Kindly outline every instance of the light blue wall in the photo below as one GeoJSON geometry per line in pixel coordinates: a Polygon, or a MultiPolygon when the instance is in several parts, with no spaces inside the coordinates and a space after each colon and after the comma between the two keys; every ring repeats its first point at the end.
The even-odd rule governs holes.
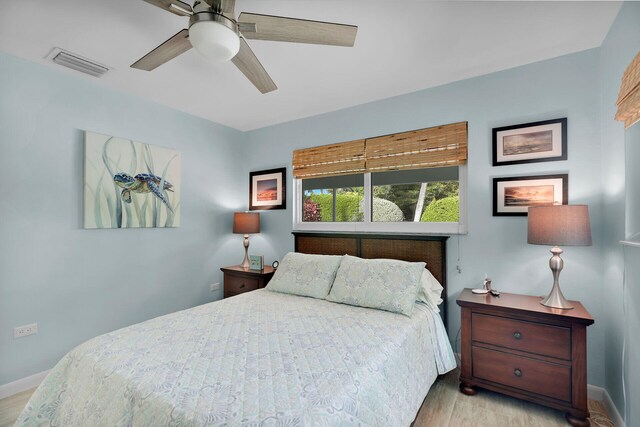
{"type": "Polygon", "coordinates": [[[469,121],[469,185],[468,189],[469,233],[459,238],[453,237],[448,242],[449,324],[450,337],[454,337],[459,327],[459,310],[455,303],[456,295],[465,287],[477,287],[487,272],[498,290],[542,296],[550,290],[552,279],[548,264],[549,248],[526,244],[526,217],[492,217],[492,177],[569,172],[569,203],[586,203],[590,206],[594,247],[565,247],[565,268],[560,279],[568,298],[581,300],[597,321],[588,331],[589,361],[589,383],[604,386],[604,330],[602,296],[602,218],[599,75],[598,70],[598,49],[587,51],[426,90],[250,132],[249,165],[252,170],[288,166],[288,210],[263,213],[264,231],[253,244],[253,252],[264,254],[267,260],[281,259],[284,253],[293,249],[293,240],[291,236],[293,187],[291,172],[291,153],[293,149],[380,135],[460,121],[469,121]],[[568,161],[497,167],[491,167],[491,129],[495,127],[568,116],[568,161]],[[458,274],[455,267],[459,255],[462,273],[458,274]]]}
{"type": "Polygon", "coordinates": [[[240,132],[131,96],[108,90],[87,79],[68,75],[0,53],[0,385],[50,368],[71,348],[96,335],[160,315],[221,298],[221,292],[210,293],[209,284],[220,281],[219,267],[238,262],[242,254],[241,244],[231,233],[231,210],[247,206],[246,184],[232,179],[242,169],[237,151],[244,138],[240,132]],[[83,230],[83,133],[85,129],[178,149],[182,154],[182,227],[174,229],[83,230]],[[38,335],[13,340],[13,327],[38,322],[38,335]]]}
{"type": "MultiPolygon", "coordinates": [[[[603,319],[606,325],[605,336],[605,354],[606,388],[620,412],[625,412],[622,385],[623,374],[621,361],[623,335],[627,330],[631,339],[627,348],[627,368],[624,376],[627,387],[627,426],[640,425],[640,408],[637,403],[640,398],[640,342],[637,338],[637,332],[640,328],[638,304],[640,304],[640,250],[633,248],[626,249],[626,255],[618,242],[626,236],[625,225],[626,219],[631,220],[631,216],[625,217],[625,211],[638,199],[634,192],[640,183],[640,170],[637,166],[639,150],[628,140],[627,155],[625,160],[625,135],[622,123],[614,121],[616,103],[622,75],[625,69],[640,50],[640,2],[625,2],[600,49],[602,119],[603,177],[604,225],[603,229],[604,259],[603,287],[605,291],[603,300],[606,308],[603,312],[603,319]],[[625,267],[627,282],[626,298],[629,311],[625,317],[623,311],[623,282],[625,267]],[[630,203],[625,203],[625,188],[630,199],[630,203]]],[[[640,137],[634,143],[640,145],[640,137]]]]}

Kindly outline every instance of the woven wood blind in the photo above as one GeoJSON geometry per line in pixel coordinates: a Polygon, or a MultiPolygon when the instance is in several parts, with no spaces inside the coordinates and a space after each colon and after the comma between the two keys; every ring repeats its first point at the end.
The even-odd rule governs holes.
{"type": "Polygon", "coordinates": [[[379,171],[451,166],[465,164],[467,159],[467,122],[461,122],[452,124],[378,137],[366,140],[365,158],[367,171],[374,172],[379,171]]]}
{"type": "Polygon", "coordinates": [[[295,178],[306,178],[361,173],[365,171],[365,139],[297,150],[293,151],[293,174],[295,178]]]}
{"type": "Polygon", "coordinates": [[[617,103],[618,109],[615,118],[617,120],[625,122],[625,129],[640,121],[640,51],[635,58],[627,68],[624,73],[617,103]]]}
{"type": "Polygon", "coordinates": [[[293,153],[293,173],[295,178],[306,178],[370,172],[450,166],[465,164],[467,159],[467,121],[452,124],[417,130],[367,139],[296,150],[293,153]]]}

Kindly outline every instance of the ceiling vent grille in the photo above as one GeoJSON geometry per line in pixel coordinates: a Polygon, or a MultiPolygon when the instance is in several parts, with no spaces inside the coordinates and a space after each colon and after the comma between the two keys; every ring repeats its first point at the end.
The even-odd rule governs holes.
{"type": "Polygon", "coordinates": [[[59,48],[54,48],[46,58],[51,60],[55,63],[95,77],[102,77],[110,68],[104,65],[88,59],[81,56],[59,48]]]}

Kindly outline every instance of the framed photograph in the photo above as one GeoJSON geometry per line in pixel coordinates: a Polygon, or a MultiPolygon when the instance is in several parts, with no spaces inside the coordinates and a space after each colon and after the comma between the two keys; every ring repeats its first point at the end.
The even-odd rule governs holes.
{"type": "Polygon", "coordinates": [[[250,270],[263,270],[264,266],[264,260],[263,256],[251,255],[249,256],[250,262],[250,270]]]}
{"type": "Polygon", "coordinates": [[[497,128],[493,128],[493,166],[497,166],[528,163],[567,160],[567,118],[556,119],[497,128]]]}
{"type": "Polygon", "coordinates": [[[493,178],[493,216],[528,216],[528,207],[568,204],[568,174],[560,174],[556,175],[526,176],[517,177],[497,178],[493,178]]]}
{"type": "Polygon", "coordinates": [[[260,171],[250,172],[250,193],[249,210],[255,210],[286,209],[286,168],[273,169],[260,171]]]}

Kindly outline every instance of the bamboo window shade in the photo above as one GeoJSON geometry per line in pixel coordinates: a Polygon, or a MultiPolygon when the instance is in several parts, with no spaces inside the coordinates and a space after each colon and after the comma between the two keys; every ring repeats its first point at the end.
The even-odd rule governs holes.
{"type": "Polygon", "coordinates": [[[451,166],[465,164],[467,159],[467,122],[457,123],[367,139],[365,152],[366,168],[369,172],[451,166]]]}
{"type": "Polygon", "coordinates": [[[467,162],[467,121],[367,139],[297,150],[293,151],[293,173],[295,178],[304,178],[361,173],[461,165],[467,162]]]}
{"type": "Polygon", "coordinates": [[[617,103],[618,109],[615,118],[617,120],[625,122],[625,128],[629,128],[640,120],[640,51],[623,74],[621,86],[617,103]]]}
{"type": "Polygon", "coordinates": [[[353,141],[296,150],[293,153],[293,173],[295,178],[304,178],[330,176],[360,173],[365,172],[365,139],[353,141]]]}

